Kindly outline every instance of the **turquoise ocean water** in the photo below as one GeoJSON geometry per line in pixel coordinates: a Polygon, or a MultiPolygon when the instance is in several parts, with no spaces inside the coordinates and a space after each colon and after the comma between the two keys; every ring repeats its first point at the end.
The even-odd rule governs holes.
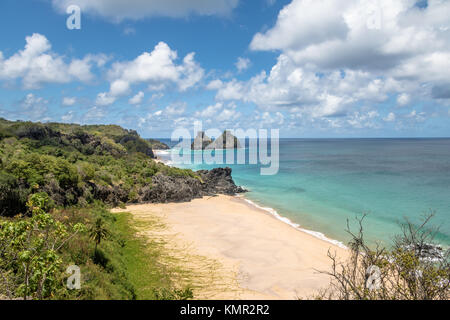
{"type": "MultiPolygon", "coordinates": [[[[371,240],[378,240],[388,244],[394,234],[399,232],[398,222],[406,217],[413,222],[419,222],[423,215],[432,211],[436,214],[432,224],[441,227],[436,239],[445,246],[450,245],[450,139],[280,139],[279,164],[279,174],[272,176],[260,176],[260,165],[208,165],[204,164],[190,165],[178,165],[185,168],[200,169],[228,166],[233,169],[233,178],[238,185],[242,185],[249,190],[245,197],[260,206],[272,208],[280,215],[289,219],[305,229],[319,231],[328,237],[346,243],[350,238],[345,231],[346,221],[364,213],[368,214],[365,223],[367,237],[371,240]]],[[[161,156],[170,160],[170,155],[166,154],[161,156]]]]}

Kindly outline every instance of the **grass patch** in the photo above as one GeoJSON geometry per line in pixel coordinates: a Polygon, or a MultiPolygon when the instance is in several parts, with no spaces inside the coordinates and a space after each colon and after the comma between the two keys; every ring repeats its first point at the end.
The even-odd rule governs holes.
{"type": "Polygon", "coordinates": [[[132,217],[130,213],[124,213],[115,214],[116,220],[112,227],[114,233],[119,234],[122,238],[120,242],[122,246],[121,251],[122,258],[127,274],[129,281],[134,287],[136,295],[136,299],[156,299],[155,291],[159,290],[162,288],[170,289],[171,285],[170,279],[158,261],[163,249],[161,245],[155,242],[147,242],[143,237],[139,236],[137,231],[133,225],[132,217]]]}
{"type": "MultiPolygon", "coordinates": [[[[158,242],[153,240],[149,240],[145,237],[139,234],[138,229],[143,229],[150,230],[164,226],[158,221],[134,221],[130,213],[123,212],[115,214],[114,222],[110,227],[114,235],[120,235],[120,239],[113,242],[121,244],[120,252],[122,263],[124,266],[128,280],[133,287],[137,300],[172,300],[192,298],[192,292],[189,287],[178,288],[171,277],[173,271],[160,262],[164,254],[164,242],[158,242]]],[[[174,267],[175,271],[179,267],[174,267]]]]}

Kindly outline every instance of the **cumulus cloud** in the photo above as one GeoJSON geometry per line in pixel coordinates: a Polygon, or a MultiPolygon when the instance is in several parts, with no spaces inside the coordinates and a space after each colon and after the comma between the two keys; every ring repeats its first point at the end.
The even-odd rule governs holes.
{"type": "Polygon", "coordinates": [[[180,115],[184,113],[186,109],[186,103],[173,103],[165,108],[164,113],[165,115],[169,116],[180,115]]]}
{"type": "MultiPolygon", "coordinates": [[[[414,0],[391,1],[387,0],[294,0],[281,10],[273,27],[254,36],[250,44],[252,50],[280,52],[276,64],[267,72],[263,71],[246,81],[215,79],[208,84],[207,89],[217,90],[216,99],[221,102],[228,100],[251,102],[267,112],[290,111],[295,119],[308,119],[309,123],[325,124],[332,127],[377,128],[385,121],[392,122],[401,119],[389,111],[381,115],[362,110],[362,106],[375,105],[385,102],[392,96],[397,97],[398,106],[409,106],[417,100],[450,99],[450,24],[450,1],[429,0],[427,7],[419,8],[414,0]]],[[[428,115],[418,113],[409,119],[423,119],[428,115]]]]}
{"type": "Polygon", "coordinates": [[[247,58],[245,58],[239,57],[235,65],[239,72],[241,72],[249,68],[251,64],[251,61],[247,58]]]}
{"type": "Polygon", "coordinates": [[[136,20],[148,17],[158,16],[175,17],[184,17],[192,14],[203,15],[229,15],[233,9],[237,7],[239,0],[142,0],[129,0],[125,1],[121,0],[52,0],[53,6],[58,10],[63,13],[69,5],[77,5],[85,12],[118,22],[124,19],[131,19],[136,20]]]}
{"type": "MultiPolygon", "coordinates": [[[[211,120],[222,122],[225,122],[238,119],[241,115],[241,113],[237,111],[237,105],[232,103],[225,105],[219,101],[217,104],[211,105],[200,111],[197,111],[193,116],[198,119],[211,120]]],[[[213,121],[208,121],[211,122],[213,121]]]]}
{"type": "Polygon", "coordinates": [[[397,99],[397,102],[399,106],[405,106],[409,104],[411,100],[410,95],[406,94],[400,94],[397,99]]]}
{"type": "Polygon", "coordinates": [[[384,118],[382,119],[387,122],[392,122],[396,120],[396,115],[392,112],[391,112],[384,118]]]}
{"type": "Polygon", "coordinates": [[[76,98],[74,97],[64,97],[62,101],[62,104],[65,106],[71,106],[75,104],[76,102],[76,98]]]}
{"type": "Polygon", "coordinates": [[[339,12],[346,6],[347,1],[343,0],[324,1],[322,0],[302,0],[300,1],[294,1],[285,7],[280,11],[276,25],[265,33],[257,33],[254,37],[250,46],[252,50],[295,49],[301,49],[313,44],[335,39],[345,39],[348,32],[348,28],[339,12]]]}
{"type": "Polygon", "coordinates": [[[240,100],[254,103],[264,109],[273,110],[279,108],[291,109],[296,108],[315,117],[340,116],[345,115],[348,109],[358,101],[382,102],[387,99],[390,91],[403,87],[394,80],[389,78],[381,79],[373,78],[370,73],[359,71],[348,70],[344,73],[340,71],[336,71],[320,74],[314,69],[298,66],[288,55],[283,54],[279,56],[277,64],[273,66],[269,74],[263,72],[253,77],[248,81],[240,81],[233,79],[227,82],[218,81],[216,99],[220,101],[231,100],[240,100]]]}
{"type": "Polygon", "coordinates": [[[204,71],[194,59],[196,53],[190,53],[184,57],[182,63],[177,64],[177,52],[173,50],[164,42],[159,42],[151,52],[145,52],[131,61],[117,62],[114,63],[108,73],[108,77],[110,81],[110,90],[99,94],[97,101],[105,105],[114,103],[118,97],[122,96],[128,93],[133,84],[146,83],[151,91],[164,90],[168,85],[173,84],[177,87],[179,91],[184,91],[196,85],[204,76],[204,71]]]}
{"type": "Polygon", "coordinates": [[[144,92],[140,91],[136,94],[136,95],[129,99],[129,103],[132,104],[136,105],[141,103],[143,100],[144,96],[144,92]]]}
{"type": "Polygon", "coordinates": [[[74,59],[67,63],[63,57],[51,52],[51,45],[47,38],[40,34],[36,33],[26,37],[26,44],[24,49],[17,52],[10,57],[5,59],[0,51],[0,80],[13,81],[21,78],[24,89],[36,89],[47,83],[67,83],[75,80],[85,82],[92,80],[94,76],[91,71],[92,65],[95,64],[100,65],[105,58],[101,56],[88,55],[82,59],[74,59]]]}
{"type": "MultiPolygon", "coordinates": [[[[254,36],[250,47],[255,50],[270,50],[277,49],[289,54],[297,63],[312,63],[324,68],[345,68],[375,70],[383,70],[390,69],[421,55],[427,56],[440,51],[448,52],[450,43],[447,29],[449,25],[448,17],[450,13],[450,5],[449,1],[430,0],[426,9],[413,6],[416,1],[412,0],[401,0],[397,1],[383,0],[376,1],[366,0],[294,0],[280,12],[276,25],[265,33],[259,33],[254,36]]],[[[429,58],[435,62],[439,57],[429,58]]]]}
{"type": "Polygon", "coordinates": [[[111,95],[111,94],[103,92],[98,94],[95,102],[97,106],[105,106],[113,104],[116,100],[116,97],[111,95]]]}
{"type": "Polygon", "coordinates": [[[403,77],[429,81],[449,80],[449,73],[442,70],[449,70],[450,36],[450,1],[430,0],[426,9],[415,6],[416,0],[401,0],[397,1],[383,0],[376,1],[366,0],[295,0],[280,11],[276,25],[264,33],[259,33],[254,36],[250,46],[253,50],[281,50],[299,64],[311,63],[323,69],[340,69],[368,70],[373,72],[388,71],[397,78],[403,77]]]}
{"type": "Polygon", "coordinates": [[[210,81],[206,87],[206,89],[211,90],[216,90],[220,89],[223,85],[223,83],[220,79],[217,79],[210,81]]]}

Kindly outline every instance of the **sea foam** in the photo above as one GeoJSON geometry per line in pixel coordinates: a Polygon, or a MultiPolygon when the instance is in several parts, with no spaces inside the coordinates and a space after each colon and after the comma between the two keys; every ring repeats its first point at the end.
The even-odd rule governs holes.
{"type": "Polygon", "coordinates": [[[240,195],[236,195],[251,205],[259,209],[267,212],[274,217],[279,220],[285,223],[299,231],[306,233],[324,241],[328,242],[344,249],[349,249],[343,243],[337,240],[331,239],[325,236],[323,233],[302,228],[299,224],[295,223],[288,218],[281,216],[275,209],[268,207],[263,207],[248,199],[240,195]]]}

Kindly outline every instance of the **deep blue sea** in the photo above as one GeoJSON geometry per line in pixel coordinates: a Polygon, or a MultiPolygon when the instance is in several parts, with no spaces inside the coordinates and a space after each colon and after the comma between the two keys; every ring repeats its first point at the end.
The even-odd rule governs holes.
{"type": "MultiPolygon", "coordinates": [[[[280,165],[279,174],[272,176],[260,176],[260,165],[230,165],[235,182],[249,190],[245,197],[260,206],[273,208],[278,214],[291,220],[305,229],[323,232],[328,237],[345,243],[350,239],[345,230],[347,220],[366,213],[365,228],[368,239],[373,241],[378,240],[388,246],[392,238],[400,230],[398,225],[405,217],[415,223],[420,222],[422,217],[433,211],[435,215],[432,224],[441,228],[436,239],[446,246],[450,245],[450,139],[281,139],[279,153],[280,165]]],[[[179,166],[195,169],[208,169],[224,165],[213,165],[199,164],[179,166]]],[[[163,139],[165,143],[175,144],[163,139]]]]}

